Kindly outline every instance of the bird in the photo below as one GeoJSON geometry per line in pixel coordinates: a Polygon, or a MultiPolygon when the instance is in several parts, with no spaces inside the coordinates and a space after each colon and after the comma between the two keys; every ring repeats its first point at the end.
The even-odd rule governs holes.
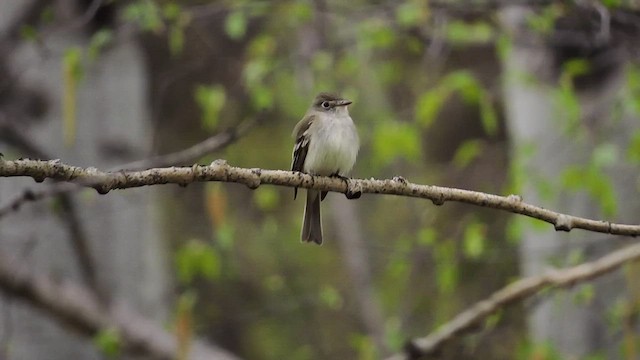
{"type": "MultiPolygon", "coordinates": [[[[292,157],[292,170],[320,176],[336,176],[345,179],[353,167],[360,147],[360,142],[357,130],[353,121],[349,114],[348,107],[353,102],[333,93],[321,92],[314,99],[303,118],[295,126],[292,135],[295,141],[292,157]]],[[[320,203],[327,195],[327,191],[307,190],[307,194],[301,236],[301,242],[312,242],[321,245],[323,241],[322,228],[320,212],[320,203]]],[[[294,188],[294,200],[297,195],[297,188],[294,188]]]]}

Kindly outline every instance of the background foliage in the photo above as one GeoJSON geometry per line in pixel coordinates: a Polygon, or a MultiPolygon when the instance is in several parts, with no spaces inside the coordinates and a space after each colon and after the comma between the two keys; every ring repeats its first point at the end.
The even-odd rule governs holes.
{"type": "MultiPolygon", "coordinates": [[[[78,28],[87,41],[67,48],[63,54],[45,54],[61,57],[63,136],[49,139],[73,147],[82,118],[76,110],[87,74],[99,68],[102,57],[116,44],[133,40],[141,48],[148,77],[147,94],[153,133],[147,134],[157,154],[177,151],[266,111],[270,115],[248,134],[221,152],[203,157],[201,163],[222,157],[236,166],[289,169],[292,146],[291,131],[318,91],[336,91],[355,102],[349,109],[359,129],[362,146],[353,176],[383,178],[399,175],[418,183],[443,185],[501,194],[520,193],[525,183],[532,184],[542,199],[557,199],[568,193],[585,193],[606,219],[618,215],[619,194],[607,171],[613,166],[640,163],[640,128],[636,127],[628,142],[604,138],[589,122],[581,98],[599,76],[589,54],[570,54],[547,66],[539,77],[509,71],[503,64],[520,40],[501,24],[499,10],[488,2],[423,1],[407,0],[396,2],[364,1],[203,1],[135,0],[127,1],[101,1],[94,15],[78,28]],[[539,151],[535,143],[513,145],[506,128],[503,84],[512,82],[538,86],[554,100],[558,132],[589,145],[588,165],[567,166],[552,180],[523,165],[539,151]]],[[[323,205],[326,243],[321,247],[299,244],[302,201],[295,201],[289,188],[262,187],[255,191],[233,185],[212,183],[161,189],[162,234],[168,246],[172,291],[167,295],[177,335],[186,352],[192,336],[203,336],[248,359],[374,359],[401,348],[407,339],[425,334],[475,302],[519,276],[519,243],[522,233],[539,224],[485,209],[456,204],[437,207],[423,201],[398,197],[364,196],[349,208],[358,220],[349,230],[336,221],[339,194],[331,194],[323,205]],[[363,300],[357,277],[346,259],[360,257],[374,297],[363,300]],[[365,240],[354,249],[343,245],[353,228],[365,240]],[[365,304],[373,308],[374,315],[362,310],[365,304]],[[372,334],[371,324],[380,330],[372,334]]],[[[529,341],[524,316],[535,304],[526,303],[490,319],[484,330],[467,337],[444,357],[558,359],[554,345],[529,341]]],[[[551,38],[576,7],[572,1],[548,1],[528,17],[525,32],[542,42],[551,38]]],[[[50,29],[76,30],[59,18],[60,5],[44,5],[20,26],[20,41],[41,45],[50,29]]],[[[640,71],[631,60],[623,66],[625,80],[613,110],[602,115],[605,121],[618,122],[623,113],[640,114],[640,71]]],[[[118,353],[117,336],[106,331],[94,340],[108,357],[118,353]]],[[[602,1],[599,5],[612,12],[630,5],[623,1],[602,1]]],[[[92,10],[93,1],[78,1],[73,7],[80,16],[92,10]]],[[[586,285],[577,301],[590,302],[593,290],[586,285]]],[[[577,251],[572,262],[584,261],[584,254],[577,251]]],[[[620,320],[612,320],[612,330],[620,326],[620,320]]]]}

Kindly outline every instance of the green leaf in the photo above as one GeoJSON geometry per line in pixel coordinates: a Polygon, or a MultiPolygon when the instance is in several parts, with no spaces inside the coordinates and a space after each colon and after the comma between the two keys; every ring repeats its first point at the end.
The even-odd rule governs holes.
{"type": "Polygon", "coordinates": [[[37,40],[38,34],[36,28],[30,25],[22,25],[20,29],[20,35],[22,39],[26,41],[33,42],[37,40]]]}
{"type": "Polygon", "coordinates": [[[342,308],[344,302],[342,297],[338,291],[333,287],[329,285],[326,285],[321,288],[320,292],[319,297],[323,304],[329,308],[334,310],[338,310],[342,308]]]}
{"type": "Polygon", "coordinates": [[[431,228],[424,228],[419,231],[418,236],[418,244],[422,245],[423,246],[430,247],[434,245],[436,241],[437,237],[437,233],[435,229],[431,228]]]}
{"type": "Polygon", "coordinates": [[[623,0],[603,0],[601,1],[602,5],[603,5],[611,9],[614,9],[619,7],[622,6],[623,2],[623,0]]]}
{"type": "Polygon", "coordinates": [[[618,162],[619,156],[619,152],[618,148],[615,144],[609,143],[604,143],[606,144],[601,144],[596,147],[592,156],[592,161],[593,165],[599,168],[614,165],[618,162]]]}
{"type": "Polygon", "coordinates": [[[190,240],[177,251],[175,256],[178,278],[183,284],[191,283],[195,278],[201,276],[210,280],[219,278],[221,273],[221,259],[216,250],[211,246],[199,240],[190,240]]]}
{"type": "Polygon", "coordinates": [[[267,187],[263,187],[258,190],[254,192],[254,197],[253,195],[254,200],[258,207],[262,210],[272,210],[276,208],[278,204],[279,200],[279,195],[278,191],[274,188],[267,187]]]}
{"type": "Polygon", "coordinates": [[[574,295],[574,300],[576,304],[581,305],[587,305],[591,304],[595,296],[595,289],[593,284],[582,284],[577,290],[574,295]]]}
{"type": "Polygon", "coordinates": [[[210,86],[200,85],[196,88],[195,95],[196,101],[202,112],[202,121],[205,128],[209,130],[215,130],[218,123],[219,114],[226,102],[226,96],[224,87],[221,85],[210,86]]]}
{"type": "Polygon", "coordinates": [[[591,197],[599,202],[603,214],[607,216],[614,216],[617,210],[617,202],[613,185],[610,179],[598,167],[594,166],[585,169],[575,166],[565,168],[565,170],[561,175],[561,180],[562,186],[572,191],[582,190],[586,190],[591,197]]]}
{"type": "Polygon", "coordinates": [[[172,25],[169,29],[169,48],[172,55],[174,56],[181,53],[184,47],[184,27],[177,25],[172,25]]]}
{"type": "MultiPolygon", "coordinates": [[[[290,1],[288,2],[283,2],[283,13],[287,15],[281,19],[283,23],[287,25],[293,29],[299,28],[312,21],[316,7],[311,2],[301,1],[290,1]]],[[[255,1],[251,3],[253,7],[253,4],[259,4],[259,2],[255,1]]]]}
{"type": "Polygon", "coordinates": [[[563,172],[561,176],[562,183],[563,187],[571,190],[575,190],[580,189],[583,185],[583,181],[584,173],[579,167],[575,166],[568,166],[563,172]]]}
{"type": "Polygon", "coordinates": [[[263,280],[263,286],[268,290],[272,292],[277,292],[285,288],[286,283],[282,276],[275,274],[274,274],[267,277],[263,280]]]}
{"type": "Polygon", "coordinates": [[[424,13],[421,6],[417,2],[411,1],[407,1],[397,6],[395,13],[397,23],[405,27],[412,27],[418,25],[424,18],[424,13]]]}
{"type": "Polygon", "coordinates": [[[511,53],[513,49],[513,39],[506,34],[501,34],[498,38],[496,42],[496,51],[500,59],[504,62],[508,57],[511,53]]]}
{"type": "Polygon", "coordinates": [[[328,70],[333,68],[333,57],[331,53],[323,51],[318,51],[313,54],[311,61],[311,64],[313,69],[319,72],[328,70]]]}
{"type": "Polygon", "coordinates": [[[463,98],[463,100],[470,104],[478,102],[483,92],[483,90],[479,83],[475,78],[473,74],[464,70],[452,72],[442,80],[443,85],[449,87],[455,91],[459,92],[463,98]]]}
{"type": "Polygon", "coordinates": [[[243,38],[246,32],[247,25],[247,21],[246,17],[244,13],[240,11],[235,11],[230,13],[227,17],[225,21],[225,31],[230,38],[236,40],[243,38]]]}
{"type": "Polygon", "coordinates": [[[162,9],[162,13],[165,19],[172,21],[174,21],[178,19],[183,14],[180,5],[174,2],[170,2],[163,5],[162,9]]]}
{"type": "Polygon", "coordinates": [[[373,158],[382,166],[386,166],[390,164],[399,157],[411,161],[419,159],[421,150],[420,143],[420,132],[416,131],[415,127],[410,124],[392,121],[380,122],[374,129],[373,138],[373,158]]]}
{"type": "Polygon", "coordinates": [[[92,36],[88,48],[87,53],[89,61],[95,61],[98,57],[101,52],[106,46],[112,42],[113,38],[113,34],[111,30],[107,29],[101,29],[92,36]]]}
{"type": "Polygon", "coordinates": [[[453,159],[453,164],[459,168],[463,168],[467,166],[480,155],[483,150],[484,143],[480,140],[475,139],[473,140],[468,140],[462,143],[457,149],[453,159]]]}
{"type": "Polygon", "coordinates": [[[473,222],[466,227],[464,235],[464,240],[463,245],[464,253],[468,258],[475,259],[479,258],[484,253],[485,247],[485,239],[487,230],[486,225],[481,223],[473,222]]]}
{"type": "Polygon", "coordinates": [[[529,27],[533,30],[542,34],[549,34],[553,31],[555,24],[556,20],[562,13],[562,8],[558,6],[552,5],[544,8],[542,12],[532,14],[527,17],[527,23],[529,27]]]}
{"type": "Polygon", "coordinates": [[[360,44],[367,49],[386,49],[393,45],[396,41],[396,35],[390,27],[381,19],[372,18],[359,23],[359,37],[361,40],[360,44]]]}
{"type": "Polygon", "coordinates": [[[357,354],[357,359],[361,360],[365,360],[374,359],[378,358],[376,350],[377,350],[376,345],[371,336],[356,333],[349,336],[349,342],[350,346],[356,350],[357,354]]]}
{"type": "Polygon", "coordinates": [[[164,27],[160,11],[156,2],[143,0],[138,0],[126,6],[123,13],[124,19],[137,24],[142,29],[146,31],[159,32],[164,27]]]}
{"type": "Polygon", "coordinates": [[[479,108],[482,124],[487,134],[493,135],[497,132],[498,126],[498,120],[496,112],[489,95],[486,91],[476,79],[473,74],[464,70],[453,72],[444,77],[435,88],[422,94],[418,99],[416,103],[416,110],[415,114],[417,122],[424,127],[428,127],[432,124],[441,108],[447,99],[455,92],[459,93],[465,102],[471,104],[477,104],[479,108]]]}
{"type": "Polygon", "coordinates": [[[580,102],[576,93],[573,89],[571,85],[561,85],[561,87],[554,92],[554,99],[555,105],[562,111],[557,115],[566,123],[565,131],[574,130],[579,124],[582,112],[580,102]]]}
{"type": "Polygon", "coordinates": [[[637,164],[640,163],[640,130],[636,130],[633,134],[627,150],[627,158],[632,162],[637,164]]]}
{"type": "Polygon", "coordinates": [[[384,331],[386,343],[392,348],[401,348],[406,342],[406,333],[402,326],[402,322],[398,316],[391,316],[386,319],[384,326],[384,331]]]}
{"type": "Polygon", "coordinates": [[[277,43],[273,36],[266,34],[260,34],[253,38],[248,47],[247,53],[252,60],[255,61],[262,57],[267,57],[273,55],[277,47],[277,43]]]}
{"type": "Polygon", "coordinates": [[[502,318],[503,316],[503,310],[500,310],[495,313],[487,317],[484,323],[485,327],[484,331],[494,329],[498,324],[502,318]]]}
{"type": "Polygon", "coordinates": [[[82,58],[82,52],[81,48],[77,47],[71,47],[65,51],[63,58],[63,63],[65,71],[70,77],[76,83],[80,81],[83,75],[82,58]]]}
{"type": "Polygon", "coordinates": [[[73,47],[66,50],[63,59],[63,79],[64,83],[63,104],[63,120],[64,140],[65,146],[71,146],[75,142],[76,132],[77,89],[83,75],[82,56],[82,50],[78,47],[73,47]]]}
{"type": "Polygon", "coordinates": [[[572,78],[583,75],[587,74],[591,71],[591,66],[588,60],[581,58],[574,58],[564,62],[562,66],[563,70],[563,75],[572,78]]]}
{"type": "Polygon", "coordinates": [[[481,122],[485,131],[488,135],[496,135],[498,128],[498,117],[495,109],[491,101],[487,95],[483,93],[479,101],[480,112],[481,118],[481,122]]]}
{"type": "Polygon", "coordinates": [[[55,17],[53,5],[49,5],[44,7],[44,8],[39,15],[39,19],[42,24],[46,25],[50,24],[54,21],[55,17]]]}
{"type": "Polygon", "coordinates": [[[447,23],[445,31],[445,38],[454,44],[486,43],[490,41],[494,36],[495,32],[491,25],[485,22],[477,21],[479,22],[469,22],[459,21],[451,21],[447,23]]]}
{"type": "Polygon", "coordinates": [[[425,128],[431,127],[437,115],[444,103],[450,95],[450,91],[448,89],[438,88],[431,91],[426,92],[418,98],[416,106],[416,119],[418,123],[425,128]]]}
{"type": "Polygon", "coordinates": [[[270,65],[268,61],[262,58],[258,58],[250,61],[246,64],[243,73],[244,78],[247,86],[251,88],[252,87],[260,84],[270,70],[270,65]]]}
{"type": "Polygon", "coordinates": [[[507,240],[512,244],[519,244],[522,239],[523,233],[523,224],[520,220],[520,216],[511,216],[508,221],[505,231],[507,240]]]}
{"type": "Polygon", "coordinates": [[[113,328],[107,328],[99,331],[93,338],[93,342],[100,352],[108,358],[116,358],[120,356],[121,350],[121,339],[119,334],[117,330],[113,328]]]}
{"type": "Polygon", "coordinates": [[[459,268],[457,263],[455,246],[454,242],[450,240],[439,243],[435,248],[434,252],[436,267],[436,283],[440,292],[445,295],[451,294],[457,285],[459,277],[459,268]]]}
{"type": "Polygon", "coordinates": [[[256,85],[250,89],[251,99],[253,104],[255,108],[262,110],[266,110],[272,108],[274,104],[274,99],[272,90],[264,86],[260,85],[256,85]]]}
{"type": "Polygon", "coordinates": [[[235,236],[235,228],[230,224],[225,222],[216,229],[216,236],[217,244],[223,249],[230,249],[233,244],[235,236]]]}

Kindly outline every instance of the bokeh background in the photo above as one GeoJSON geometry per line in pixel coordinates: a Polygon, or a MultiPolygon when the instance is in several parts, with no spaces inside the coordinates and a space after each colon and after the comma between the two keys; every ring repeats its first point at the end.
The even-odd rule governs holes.
{"type": "MultiPolygon", "coordinates": [[[[527,202],[574,215],[630,223],[639,220],[640,106],[640,8],[635,1],[496,1],[416,0],[386,1],[282,0],[278,1],[78,0],[0,0],[0,145],[5,158],[58,159],[77,166],[117,169],[131,162],[182,150],[218,134],[237,134],[227,146],[193,161],[205,164],[221,157],[234,166],[289,170],[293,140],[290,133],[318,91],[334,91],[355,102],[350,108],[363,142],[353,176],[362,178],[402,176],[412,182],[523,196],[527,202]]],[[[323,204],[325,243],[320,247],[299,242],[303,200],[294,201],[292,188],[265,186],[253,191],[236,184],[208,183],[116,191],[104,196],[87,189],[30,203],[0,218],[0,250],[43,276],[72,281],[94,291],[108,306],[129,308],[173,332],[182,349],[178,358],[187,359],[192,338],[218,346],[243,359],[378,359],[399,351],[408,339],[426,335],[469,306],[516,279],[594,259],[631,240],[586,232],[556,233],[550,225],[492,209],[452,203],[437,206],[426,200],[368,194],[354,202],[332,193],[323,204]]],[[[633,264],[624,269],[568,291],[546,292],[500,312],[482,327],[451,342],[439,356],[446,359],[638,359],[637,323],[640,289],[633,264]]],[[[5,293],[0,300],[0,359],[85,359],[132,358],[111,331],[82,335],[49,314],[5,293]]],[[[41,190],[52,185],[25,179],[1,180],[0,206],[6,206],[26,189],[41,190]]]]}

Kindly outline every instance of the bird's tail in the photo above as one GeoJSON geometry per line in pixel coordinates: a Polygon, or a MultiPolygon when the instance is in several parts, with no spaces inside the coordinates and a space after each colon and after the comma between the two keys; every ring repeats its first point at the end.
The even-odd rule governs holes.
{"type": "Polygon", "coordinates": [[[318,191],[308,190],[307,194],[301,238],[302,242],[314,242],[318,244],[322,244],[322,229],[320,209],[320,203],[321,199],[318,191]]]}

